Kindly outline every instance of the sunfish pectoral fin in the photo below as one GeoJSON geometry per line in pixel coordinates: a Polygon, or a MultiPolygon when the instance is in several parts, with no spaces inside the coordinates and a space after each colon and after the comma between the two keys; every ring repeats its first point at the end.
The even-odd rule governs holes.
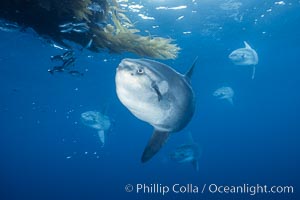
{"type": "Polygon", "coordinates": [[[103,147],[105,143],[105,135],[104,130],[99,130],[98,133],[99,138],[102,145],[103,147]]]}
{"type": "Polygon", "coordinates": [[[248,49],[252,49],[250,45],[245,41],[244,40],[245,48],[248,49]]]}
{"type": "Polygon", "coordinates": [[[167,140],[169,136],[169,132],[160,131],[155,129],[147,145],[144,150],[141,160],[142,163],[144,163],[150,160],[161,148],[165,143],[167,140]]]}
{"type": "Polygon", "coordinates": [[[196,63],[198,59],[198,56],[197,56],[194,61],[192,65],[189,69],[185,75],[185,76],[187,79],[191,79],[191,77],[193,73],[196,63]]]}
{"type": "Polygon", "coordinates": [[[194,159],[192,162],[193,167],[198,173],[199,169],[199,164],[197,159],[194,159]]]}
{"type": "Polygon", "coordinates": [[[256,65],[253,65],[252,72],[252,78],[251,76],[252,80],[255,78],[256,66],[256,65]]]}
{"type": "Polygon", "coordinates": [[[156,83],[154,82],[153,81],[151,85],[152,87],[156,93],[158,98],[158,102],[159,101],[162,99],[162,95],[156,83]]]}

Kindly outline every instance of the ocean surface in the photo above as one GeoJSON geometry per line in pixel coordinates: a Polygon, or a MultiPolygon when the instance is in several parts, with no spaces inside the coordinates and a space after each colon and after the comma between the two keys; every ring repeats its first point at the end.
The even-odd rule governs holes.
{"type": "Polygon", "coordinates": [[[191,0],[187,1],[151,0],[148,1],[132,1],[119,3],[130,5],[128,15],[144,35],[150,34],[174,39],[181,48],[178,58],[174,60],[159,61],[169,65],[184,74],[198,55],[198,60],[192,79],[192,86],[196,95],[196,110],[193,118],[186,128],[172,135],[160,152],[149,162],[142,164],[140,158],[153,130],[150,125],[135,118],[118,100],[115,89],[115,78],[116,68],[123,58],[141,58],[131,53],[111,54],[105,51],[96,54],[85,49],[75,51],[76,61],[74,68],[83,76],[74,76],[64,73],[49,74],[48,70],[54,66],[51,56],[66,52],[51,45],[29,28],[24,31],[0,29],[0,38],[0,200],[56,200],[149,199],[299,199],[300,139],[300,13],[300,0],[273,1],[245,0],[191,0]],[[191,163],[180,164],[170,160],[169,156],[178,146],[187,143],[190,132],[195,142],[200,146],[199,171],[195,171],[191,163]],[[234,50],[244,47],[244,40],[257,52],[259,58],[255,79],[251,79],[252,67],[234,65],[227,56],[234,50]],[[81,113],[91,110],[102,112],[110,118],[111,126],[106,132],[105,145],[101,145],[96,130],[82,123],[81,113]],[[224,99],[217,98],[213,94],[215,90],[224,86],[234,89],[233,105],[224,99]],[[258,185],[270,187],[275,186],[282,187],[274,192],[255,192],[249,187],[258,185]],[[238,193],[224,191],[225,186],[231,187],[238,186],[248,187],[247,191],[238,193]],[[293,186],[293,192],[283,192],[284,186],[293,186]],[[170,191],[165,194],[161,193],[161,189],[168,187],[170,191]],[[182,186],[183,190],[178,192],[172,190],[176,183],[175,190],[182,186]],[[194,191],[187,191],[191,185],[194,191]],[[138,186],[144,187],[138,191],[138,186]],[[220,190],[214,190],[217,185],[220,190]]]}

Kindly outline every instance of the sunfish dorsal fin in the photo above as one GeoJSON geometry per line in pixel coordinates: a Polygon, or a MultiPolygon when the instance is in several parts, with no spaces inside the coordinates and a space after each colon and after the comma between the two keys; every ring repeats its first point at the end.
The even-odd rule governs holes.
{"type": "Polygon", "coordinates": [[[184,76],[189,79],[191,79],[191,77],[193,73],[195,67],[196,61],[197,63],[198,56],[197,56],[194,61],[190,68],[189,69],[184,76]]]}
{"type": "Polygon", "coordinates": [[[109,100],[107,100],[107,101],[103,103],[103,105],[101,109],[101,113],[104,115],[107,115],[110,105],[111,104],[109,100]]]}
{"type": "Polygon", "coordinates": [[[244,40],[245,48],[248,49],[252,49],[250,45],[245,41],[244,40]]]}
{"type": "Polygon", "coordinates": [[[141,159],[142,163],[144,163],[150,160],[161,148],[165,143],[167,140],[169,136],[169,132],[160,131],[155,129],[146,147],[145,148],[141,159]]]}

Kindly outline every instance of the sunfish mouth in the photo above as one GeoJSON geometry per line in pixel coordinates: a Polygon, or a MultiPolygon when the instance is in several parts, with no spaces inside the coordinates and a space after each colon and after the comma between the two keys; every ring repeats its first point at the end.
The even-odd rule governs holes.
{"type": "Polygon", "coordinates": [[[235,57],[235,56],[233,53],[229,54],[228,58],[229,57],[231,59],[235,57]]]}

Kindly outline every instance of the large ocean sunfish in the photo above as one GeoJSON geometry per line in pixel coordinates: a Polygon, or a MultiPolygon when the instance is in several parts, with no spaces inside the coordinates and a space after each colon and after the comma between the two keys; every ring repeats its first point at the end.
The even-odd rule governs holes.
{"type": "Polygon", "coordinates": [[[245,40],[244,43],[245,46],[246,47],[237,49],[230,53],[229,58],[235,65],[248,66],[252,66],[252,79],[254,79],[255,75],[256,66],[258,63],[258,56],[257,52],[253,49],[251,47],[245,40]]]}
{"type": "Polygon", "coordinates": [[[162,63],[146,59],[123,59],[117,69],[115,80],[116,82],[116,89],[117,95],[123,105],[128,108],[131,113],[139,119],[148,123],[154,127],[154,131],[153,134],[144,150],[141,160],[143,162],[150,160],[160,149],[169,137],[170,133],[177,132],[184,128],[189,122],[194,114],[195,106],[195,96],[190,84],[190,80],[195,64],[196,60],[185,75],[180,74],[170,67],[162,63]]]}

